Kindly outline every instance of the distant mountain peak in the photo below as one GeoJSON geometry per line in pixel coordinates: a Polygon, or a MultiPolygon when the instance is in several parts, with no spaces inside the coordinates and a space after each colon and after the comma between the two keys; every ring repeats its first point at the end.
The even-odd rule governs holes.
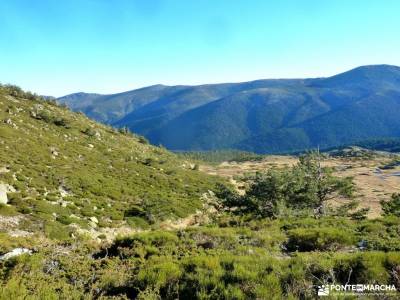
{"type": "Polygon", "coordinates": [[[57,98],[60,99],[70,97],[74,97],[91,96],[102,96],[102,94],[94,93],[81,92],[78,92],[74,93],[68,94],[64,96],[57,98]]]}
{"type": "Polygon", "coordinates": [[[334,87],[361,88],[365,88],[372,84],[381,86],[383,88],[389,88],[393,85],[397,85],[400,84],[400,67],[392,65],[379,64],[381,65],[368,65],[357,67],[348,71],[326,78],[321,78],[316,80],[311,83],[311,86],[318,87],[334,87]]]}

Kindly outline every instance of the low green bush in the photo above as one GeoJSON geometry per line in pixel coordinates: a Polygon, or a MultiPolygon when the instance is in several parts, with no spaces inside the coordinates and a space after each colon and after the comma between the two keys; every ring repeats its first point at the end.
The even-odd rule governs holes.
{"type": "Polygon", "coordinates": [[[44,231],[45,235],[51,239],[61,241],[68,241],[72,238],[71,237],[72,230],[67,227],[61,225],[60,223],[56,222],[49,221],[45,223],[44,227],[44,231]]]}
{"type": "Polygon", "coordinates": [[[400,194],[393,194],[390,200],[388,201],[381,201],[381,204],[383,212],[386,215],[393,215],[399,217],[400,217],[400,194]]]}
{"type": "Polygon", "coordinates": [[[147,229],[150,227],[149,223],[144,219],[140,217],[125,217],[125,219],[128,224],[129,225],[134,228],[147,229]]]}
{"type": "Polygon", "coordinates": [[[0,216],[12,216],[17,215],[17,213],[16,209],[12,206],[5,204],[0,204],[0,216]]]}
{"type": "Polygon", "coordinates": [[[342,248],[349,246],[355,246],[356,241],[357,239],[351,231],[344,231],[341,229],[328,227],[324,228],[299,228],[288,231],[288,240],[286,246],[288,251],[298,251],[302,252],[309,251],[335,251],[342,248]]]}

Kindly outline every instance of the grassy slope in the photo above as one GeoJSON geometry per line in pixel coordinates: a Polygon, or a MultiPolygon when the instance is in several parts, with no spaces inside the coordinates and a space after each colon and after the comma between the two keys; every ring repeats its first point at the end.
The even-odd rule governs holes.
{"type": "Polygon", "coordinates": [[[124,134],[90,120],[83,116],[48,102],[13,97],[3,88],[0,92],[0,169],[5,167],[9,172],[0,172],[0,182],[12,185],[18,192],[9,194],[11,207],[2,207],[0,211],[10,214],[24,213],[32,220],[54,225],[77,223],[83,227],[87,226],[90,217],[95,216],[99,221],[99,225],[110,227],[122,225],[126,216],[140,224],[179,217],[184,217],[194,212],[202,206],[200,195],[214,186],[216,179],[190,169],[187,162],[181,160],[166,150],[141,143],[139,137],[129,134],[124,134]]]}

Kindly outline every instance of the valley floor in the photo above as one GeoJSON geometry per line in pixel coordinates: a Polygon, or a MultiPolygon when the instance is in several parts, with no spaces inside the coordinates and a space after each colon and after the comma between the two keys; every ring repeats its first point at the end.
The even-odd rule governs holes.
{"type": "MultiPolygon", "coordinates": [[[[366,159],[348,158],[338,158],[330,157],[321,163],[325,166],[333,167],[335,170],[334,175],[341,177],[353,176],[357,191],[356,196],[360,202],[360,207],[370,207],[369,217],[374,218],[380,216],[381,209],[380,200],[388,200],[392,194],[400,192],[400,166],[393,167],[392,169],[385,169],[384,166],[391,162],[391,158],[383,157],[379,157],[366,159]]],[[[267,157],[260,161],[251,161],[238,163],[236,162],[224,162],[218,165],[204,164],[200,165],[200,170],[211,175],[218,175],[229,179],[232,184],[235,185],[239,193],[244,193],[244,186],[240,179],[240,177],[250,173],[265,171],[272,168],[280,168],[294,165],[298,162],[298,158],[293,156],[278,156],[272,155],[267,157]]],[[[340,198],[333,200],[333,205],[340,203],[341,199],[340,198]]]]}

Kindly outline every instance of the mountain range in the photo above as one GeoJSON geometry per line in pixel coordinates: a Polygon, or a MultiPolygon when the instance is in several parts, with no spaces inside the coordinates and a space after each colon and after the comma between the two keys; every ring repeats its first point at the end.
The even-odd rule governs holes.
{"type": "Polygon", "coordinates": [[[181,85],[175,86],[155,85],[122,93],[107,95],[87,93],[75,93],[57,99],[57,101],[98,121],[118,127],[128,127],[131,131],[145,136],[155,145],[161,144],[171,150],[197,150],[239,149],[259,153],[278,153],[303,150],[317,147],[326,148],[371,139],[400,137],[400,67],[388,65],[372,65],[359,67],[328,78],[288,79],[269,79],[238,83],[210,84],[193,86],[181,85]]]}

